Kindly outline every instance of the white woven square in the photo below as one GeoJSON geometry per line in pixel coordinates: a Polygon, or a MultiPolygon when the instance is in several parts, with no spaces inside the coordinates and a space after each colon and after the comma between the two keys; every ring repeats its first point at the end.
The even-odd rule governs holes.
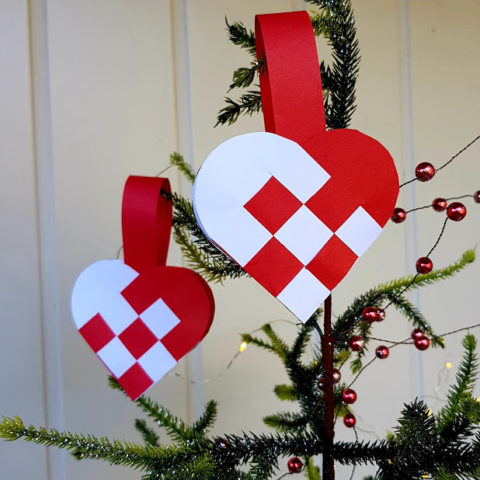
{"type": "Polygon", "coordinates": [[[277,297],[289,310],[303,322],[307,321],[309,317],[313,314],[318,307],[331,293],[314,275],[304,268],[302,269],[277,297]]]}
{"type": "Polygon", "coordinates": [[[166,373],[174,367],[177,363],[176,359],[171,355],[164,345],[159,342],[157,342],[137,361],[153,381],[156,382],[162,378],[166,373]]]}
{"type": "Polygon", "coordinates": [[[305,151],[297,144],[290,142],[284,142],[275,146],[277,153],[272,159],[269,166],[271,172],[288,190],[304,203],[311,197],[321,189],[330,178],[330,175],[305,151]]]}
{"type": "Polygon", "coordinates": [[[335,233],[357,256],[361,257],[377,238],[382,231],[382,229],[378,224],[362,207],[358,207],[357,209],[335,233]]]}
{"type": "Polygon", "coordinates": [[[306,266],[317,254],[333,235],[332,231],[304,205],[276,232],[275,237],[292,253],[306,266]]]}
{"type": "Polygon", "coordinates": [[[139,316],[158,339],[161,339],[180,323],[179,319],[171,309],[166,304],[162,299],[158,299],[139,316]]]}
{"type": "Polygon", "coordinates": [[[119,339],[115,337],[101,349],[97,353],[97,354],[114,376],[118,378],[123,375],[126,371],[136,363],[135,359],[119,339]]]}

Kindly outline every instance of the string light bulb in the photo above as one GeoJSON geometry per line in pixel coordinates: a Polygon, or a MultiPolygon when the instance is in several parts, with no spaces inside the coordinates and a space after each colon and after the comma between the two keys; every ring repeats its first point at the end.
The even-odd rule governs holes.
{"type": "Polygon", "coordinates": [[[244,352],[246,350],[248,343],[244,341],[244,342],[241,343],[239,349],[240,352],[244,352]]]}
{"type": "Polygon", "coordinates": [[[446,361],[445,366],[447,369],[451,369],[453,365],[452,364],[451,362],[447,362],[446,361]]]}

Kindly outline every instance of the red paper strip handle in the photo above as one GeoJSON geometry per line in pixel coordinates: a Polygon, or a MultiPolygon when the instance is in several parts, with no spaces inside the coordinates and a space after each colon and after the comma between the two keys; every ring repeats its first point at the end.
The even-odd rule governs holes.
{"type": "Polygon", "coordinates": [[[306,11],[261,15],[256,16],[256,51],[258,61],[266,60],[266,64],[260,74],[261,98],[266,131],[280,135],[300,143],[315,135],[326,131],[320,70],[312,24],[306,11]]]}
{"type": "Polygon", "coordinates": [[[148,267],[161,266],[166,264],[172,223],[172,203],[162,194],[171,192],[169,180],[165,178],[131,176],[127,179],[124,189],[122,207],[122,223],[124,258],[125,263],[139,272],[148,267]]]}

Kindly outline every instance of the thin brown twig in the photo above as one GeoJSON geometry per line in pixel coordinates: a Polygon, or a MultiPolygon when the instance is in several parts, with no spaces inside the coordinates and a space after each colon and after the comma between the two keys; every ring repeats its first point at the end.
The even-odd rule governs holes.
{"type": "MultiPolygon", "coordinates": [[[[464,327],[451,331],[445,333],[441,335],[434,337],[436,338],[440,338],[467,330],[480,327],[480,323],[465,327],[464,327]]],[[[400,341],[394,342],[388,340],[375,338],[374,336],[370,338],[384,342],[392,343],[390,349],[394,348],[399,345],[406,344],[413,344],[413,342],[408,338],[400,341]]],[[[378,358],[374,356],[368,363],[363,366],[354,378],[347,388],[351,388],[352,385],[356,382],[359,377],[365,370],[368,367],[378,358]]]]}

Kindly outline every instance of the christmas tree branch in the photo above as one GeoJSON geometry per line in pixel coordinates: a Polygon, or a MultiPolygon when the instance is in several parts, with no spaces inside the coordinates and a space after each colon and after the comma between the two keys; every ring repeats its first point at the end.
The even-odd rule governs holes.
{"type": "Polygon", "coordinates": [[[302,414],[294,412],[281,412],[276,414],[267,416],[263,418],[264,423],[268,426],[275,429],[280,432],[287,432],[301,429],[305,428],[308,423],[309,419],[302,414]]]}
{"type": "Polygon", "coordinates": [[[195,180],[196,176],[195,172],[192,168],[185,160],[183,156],[176,152],[175,152],[170,155],[170,165],[176,167],[185,177],[189,182],[193,184],[195,180]]]}
{"type": "Polygon", "coordinates": [[[198,225],[194,214],[193,205],[191,201],[177,194],[172,194],[170,197],[172,201],[174,210],[173,221],[173,228],[175,241],[179,244],[185,256],[190,267],[195,269],[199,273],[203,275],[207,280],[212,281],[221,282],[227,278],[237,278],[246,274],[242,268],[225,254],[214,246],[206,237],[198,225]]]}
{"type": "Polygon", "coordinates": [[[149,427],[144,419],[135,419],[135,427],[140,433],[146,444],[151,445],[157,447],[159,446],[159,438],[153,429],[149,427]]]}
{"type": "Polygon", "coordinates": [[[469,334],[465,336],[462,344],[465,350],[464,355],[459,367],[456,378],[456,385],[452,387],[448,393],[446,405],[442,408],[438,414],[438,430],[441,435],[448,425],[454,421],[461,413],[475,423],[480,423],[480,404],[472,395],[478,371],[478,360],[475,352],[477,344],[475,337],[469,334]]]}
{"type": "Polygon", "coordinates": [[[210,400],[205,407],[205,410],[201,417],[192,425],[192,430],[200,436],[204,437],[210,428],[212,427],[216,420],[217,416],[217,402],[213,400],[210,400]]]}
{"type": "Polygon", "coordinates": [[[327,125],[330,129],[347,128],[355,111],[356,89],[356,80],[358,75],[360,58],[355,23],[350,1],[334,2],[327,0],[306,0],[312,4],[316,5],[322,10],[317,14],[312,15],[312,22],[319,33],[325,36],[333,50],[333,62],[329,82],[329,95],[325,99],[325,113],[327,125]]]}
{"type": "Polygon", "coordinates": [[[248,115],[250,116],[261,111],[261,99],[260,90],[250,90],[243,94],[242,94],[238,101],[236,101],[229,97],[225,97],[226,106],[221,109],[218,114],[215,126],[222,125],[231,125],[237,121],[240,115],[248,115]]]}
{"type": "MultiPolygon", "coordinates": [[[[191,427],[174,415],[167,409],[151,399],[147,396],[143,395],[135,401],[136,405],[142,410],[160,426],[164,428],[170,437],[176,442],[183,443],[196,439],[203,438],[208,430],[216,419],[217,409],[217,405],[215,401],[208,402],[202,415],[191,427]]],[[[123,389],[116,379],[110,376],[109,381],[110,387],[120,391],[126,395],[123,389]]]]}
{"type": "MultiPolygon", "coordinates": [[[[411,289],[436,283],[438,281],[449,278],[460,271],[475,260],[475,254],[474,250],[467,250],[458,261],[442,269],[435,270],[427,274],[405,277],[380,285],[357,297],[344,313],[339,316],[333,328],[333,335],[337,341],[337,345],[344,345],[348,338],[353,332],[357,328],[362,324],[362,311],[368,306],[382,306],[383,303],[396,296],[405,293],[405,288],[411,289]]],[[[420,325],[421,319],[416,314],[414,310],[410,309],[415,322],[420,325]]],[[[402,313],[407,314],[408,310],[403,310],[402,313]]],[[[406,305],[406,299],[402,302],[406,305]]],[[[432,332],[431,327],[428,331],[432,332]]]]}
{"type": "MultiPolygon", "coordinates": [[[[333,50],[333,63],[331,67],[326,67],[323,61],[320,65],[324,95],[324,104],[327,127],[331,129],[348,127],[355,109],[355,98],[356,80],[358,75],[360,58],[354,19],[350,1],[334,2],[327,0],[306,0],[319,8],[320,12],[312,12],[311,17],[312,24],[315,36],[325,36],[333,50]]],[[[236,122],[240,115],[251,115],[261,110],[261,102],[260,91],[252,90],[241,96],[238,102],[229,97],[225,98],[226,106],[219,111],[216,125],[230,125],[236,122]]],[[[255,56],[255,37],[254,32],[246,29],[243,24],[236,22],[230,24],[226,20],[230,41],[234,44],[246,49],[250,55],[255,56]]],[[[250,68],[244,67],[235,70],[230,89],[235,88],[249,87],[253,82],[256,75],[264,59],[260,59],[258,64],[253,62],[250,68]]]]}
{"type": "Polygon", "coordinates": [[[289,352],[289,348],[285,342],[279,337],[273,329],[270,324],[265,324],[261,329],[269,339],[270,340],[273,351],[279,356],[282,361],[285,361],[287,356],[289,352]]]}
{"type": "Polygon", "coordinates": [[[248,29],[240,22],[234,22],[230,24],[225,16],[225,23],[226,23],[229,40],[235,45],[247,50],[249,54],[256,58],[256,51],[255,36],[253,31],[248,29]]]}
{"type": "Polygon", "coordinates": [[[387,441],[395,453],[379,463],[380,469],[375,478],[382,479],[402,480],[406,478],[419,478],[427,473],[433,478],[445,479],[452,478],[477,478],[480,471],[480,433],[477,428],[480,421],[480,406],[472,395],[478,365],[475,353],[476,341],[472,335],[467,335],[462,342],[465,352],[457,374],[457,384],[452,386],[447,396],[447,403],[435,416],[423,401],[417,400],[404,407],[394,435],[387,441]]]}
{"type": "Polygon", "coordinates": [[[285,401],[296,401],[298,398],[298,396],[294,386],[293,386],[282,384],[274,386],[274,392],[279,399],[285,401]]]}
{"type": "Polygon", "coordinates": [[[140,446],[132,443],[115,440],[111,441],[103,437],[97,438],[91,435],[73,434],[69,432],[59,432],[54,429],[36,428],[32,426],[26,427],[18,416],[13,418],[4,418],[0,425],[0,437],[6,440],[11,441],[19,439],[47,446],[54,446],[61,449],[74,450],[82,458],[93,458],[105,460],[113,464],[126,466],[146,470],[152,468],[155,464],[159,464],[168,457],[170,461],[174,461],[174,454],[172,450],[150,446],[140,446]]]}

